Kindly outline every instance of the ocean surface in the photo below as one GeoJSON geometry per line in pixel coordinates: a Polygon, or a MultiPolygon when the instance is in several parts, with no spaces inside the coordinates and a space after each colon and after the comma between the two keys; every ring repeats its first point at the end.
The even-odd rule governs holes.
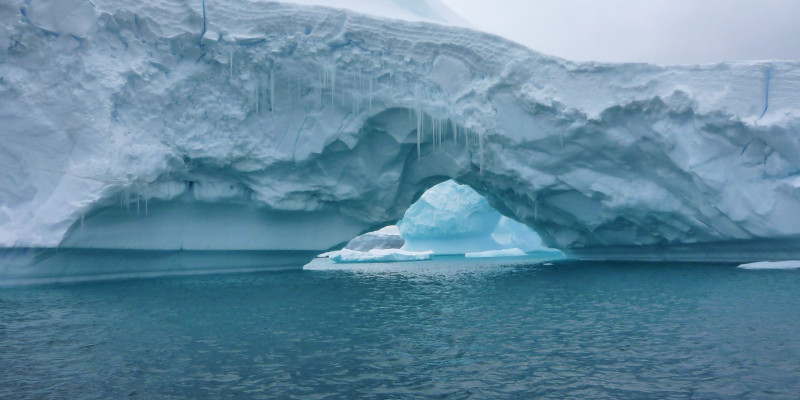
{"type": "Polygon", "coordinates": [[[469,260],[450,258],[414,263],[338,265],[318,259],[303,270],[277,272],[169,277],[0,288],[0,399],[268,399],[445,398],[460,399],[537,398],[612,399],[800,399],[800,271],[745,271],[728,264],[546,261],[535,259],[469,260]]]}

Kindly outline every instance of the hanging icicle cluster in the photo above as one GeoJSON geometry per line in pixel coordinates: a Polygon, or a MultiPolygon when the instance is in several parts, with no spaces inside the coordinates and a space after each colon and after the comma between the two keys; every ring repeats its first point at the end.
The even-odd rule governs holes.
{"type": "Polygon", "coordinates": [[[421,160],[421,147],[426,127],[430,129],[432,148],[433,151],[443,151],[445,142],[450,132],[452,135],[453,148],[459,144],[459,136],[463,136],[464,149],[467,151],[472,151],[472,146],[477,146],[479,170],[483,172],[485,164],[484,136],[480,133],[467,128],[462,127],[449,119],[442,119],[425,113],[422,109],[421,102],[417,102],[416,111],[409,107],[409,117],[412,118],[416,114],[417,157],[421,160]]]}
{"type": "MultiPolygon", "coordinates": [[[[142,207],[144,210],[144,215],[147,216],[148,212],[148,198],[141,195],[142,187],[138,184],[134,184],[134,190],[135,194],[132,194],[130,186],[125,186],[120,195],[120,209],[124,211],[127,215],[132,213],[132,205],[135,201],[136,213],[137,217],[142,214],[142,207]]],[[[81,218],[81,230],[83,227],[83,215],[81,218]]]]}

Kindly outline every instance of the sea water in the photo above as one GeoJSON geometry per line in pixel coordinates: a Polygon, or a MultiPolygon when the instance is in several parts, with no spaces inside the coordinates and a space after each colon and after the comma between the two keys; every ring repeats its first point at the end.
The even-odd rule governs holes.
{"type": "Polygon", "coordinates": [[[800,396],[800,271],[747,271],[728,264],[548,261],[531,259],[469,260],[450,258],[426,262],[343,266],[319,259],[303,270],[263,273],[169,277],[0,288],[0,398],[62,399],[333,398],[560,398],[639,399],[643,398],[796,399],[800,396]]]}

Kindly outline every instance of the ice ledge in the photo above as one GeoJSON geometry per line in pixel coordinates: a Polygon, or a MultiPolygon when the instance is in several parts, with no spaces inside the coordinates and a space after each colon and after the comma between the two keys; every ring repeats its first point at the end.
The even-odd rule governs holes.
{"type": "Polygon", "coordinates": [[[728,262],[735,263],[765,261],[780,261],[794,259],[800,259],[800,237],[785,237],[787,238],[705,243],[665,245],[651,246],[613,246],[598,248],[569,249],[564,251],[565,255],[569,258],[604,261],[617,260],[640,261],[674,261],[697,262],[728,262]]]}

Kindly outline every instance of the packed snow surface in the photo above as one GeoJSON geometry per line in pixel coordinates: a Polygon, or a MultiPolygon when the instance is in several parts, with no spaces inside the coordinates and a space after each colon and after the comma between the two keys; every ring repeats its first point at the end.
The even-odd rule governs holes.
{"type": "Polygon", "coordinates": [[[413,252],[396,249],[373,249],[365,252],[346,249],[341,250],[329,253],[329,258],[338,263],[360,263],[383,262],[408,261],[415,261],[428,260],[432,258],[433,251],[413,252]]]}
{"type": "Polygon", "coordinates": [[[800,258],[800,62],[741,62],[672,67],[637,64],[577,63],[541,54],[501,38],[467,29],[424,22],[390,19],[333,8],[241,0],[183,1],[163,0],[5,0],[0,10],[0,247],[52,247],[179,250],[306,250],[319,252],[340,246],[357,235],[394,223],[425,189],[451,178],[476,190],[501,214],[535,228],[545,244],[582,258],[775,260],[800,258]]]}
{"type": "Polygon", "coordinates": [[[467,258],[484,258],[507,257],[514,257],[525,256],[526,252],[518,248],[511,248],[509,249],[498,250],[490,251],[476,252],[466,253],[465,256],[467,258]]]}
{"type": "Polygon", "coordinates": [[[800,260],[792,260],[790,261],[766,262],[759,262],[744,264],[739,265],[738,267],[744,269],[800,269],[800,260]]]}

